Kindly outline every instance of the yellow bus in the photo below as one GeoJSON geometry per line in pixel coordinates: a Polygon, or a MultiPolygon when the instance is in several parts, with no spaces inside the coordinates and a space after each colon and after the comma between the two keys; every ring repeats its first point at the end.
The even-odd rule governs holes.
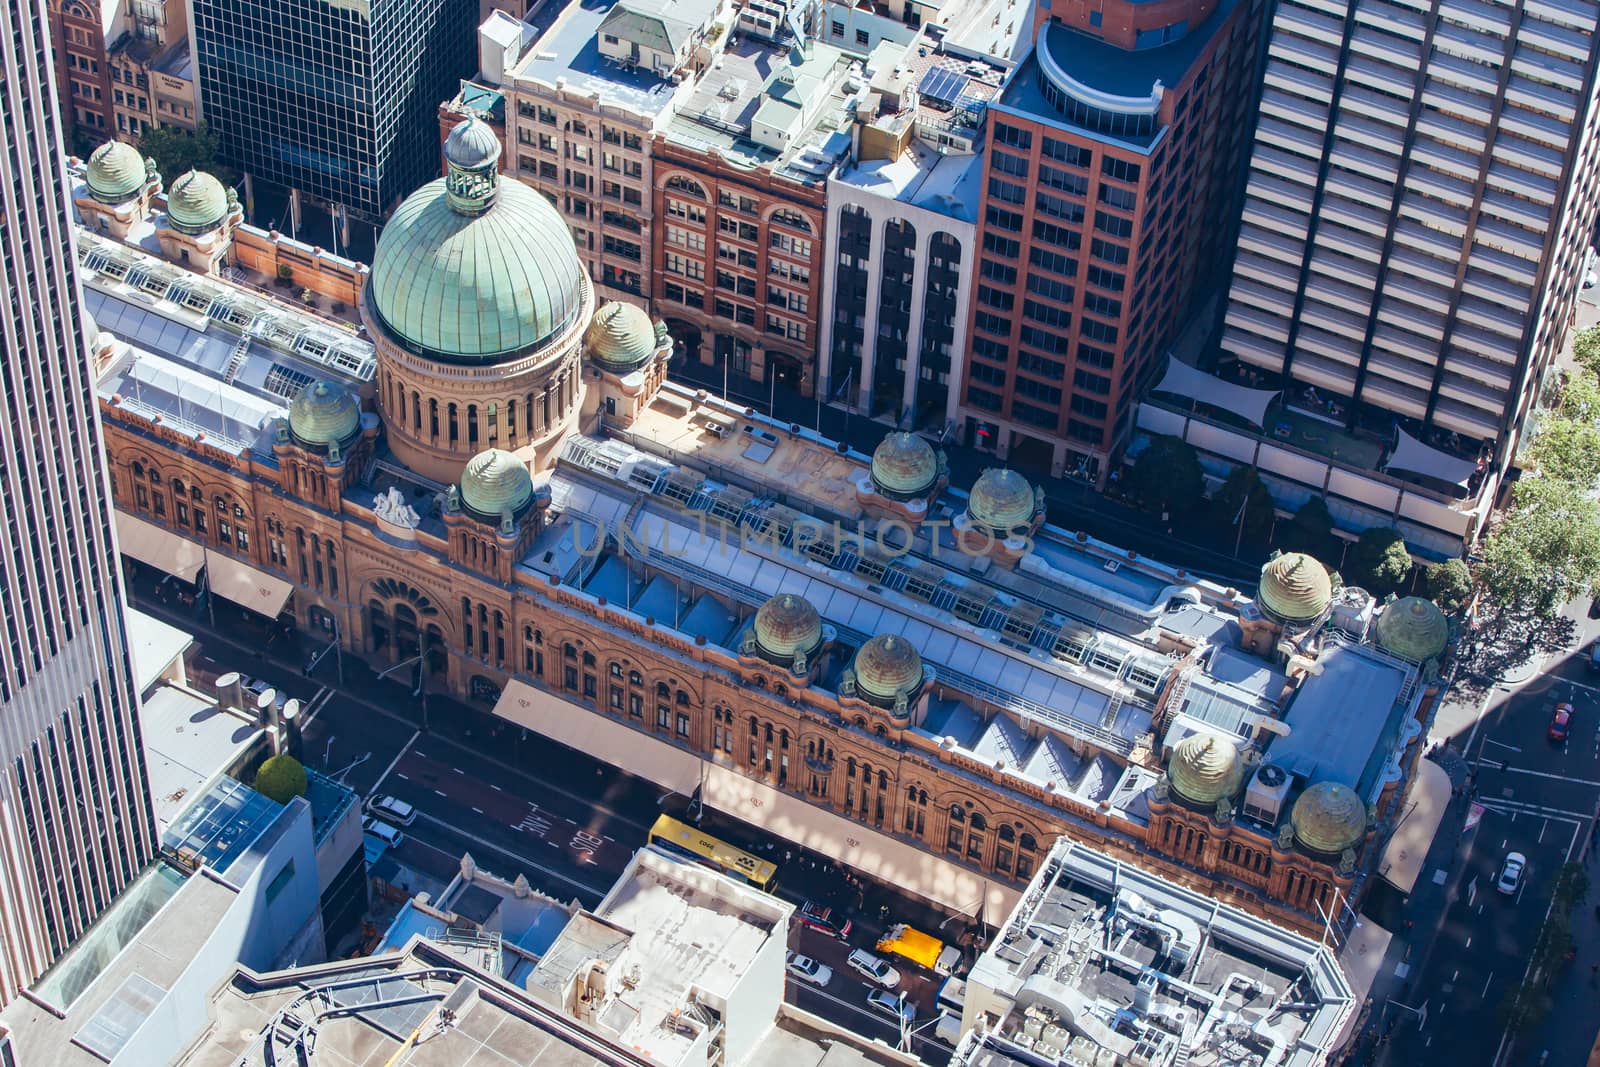
{"type": "Polygon", "coordinates": [[[648,838],[649,843],[712,868],[743,879],[763,891],[772,892],[776,883],[777,867],[770,862],[762,860],[700,830],[695,827],[664,814],[655,821],[648,838]]]}

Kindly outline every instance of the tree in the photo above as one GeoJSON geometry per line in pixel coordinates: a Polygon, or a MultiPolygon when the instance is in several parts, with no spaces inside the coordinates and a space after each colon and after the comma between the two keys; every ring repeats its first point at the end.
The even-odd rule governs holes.
{"type": "Polygon", "coordinates": [[[1575,335],[1573,341],[1573,349],[1574,359],[1577,364],[1589,371],[1591,376],[1600,376],[1600,325],[1580,332],[1575,335]]]}
{"type": "Polygon", "coordinates": [[[1204,477],[1195,448],[1172,436],[1161,435],[1154,438],[1146,449],[1138,455],[1136,464],[1126,482],[1129,492],[1151,509],[1175,517],[1189,514],[1196,510],[1204,496],[1204,477]]]}
{"type": "Polygon", "coordinates": [[[202,122],[194,132],[173,126],[153,127],[145,132],[138,145],[144,155],[154,158],[164,181],[169,185],[180,176],[192,169],[209,172],[225,185],[237,185],[237,174],[219,162],[220,145],[215,134],[202,122]]]}
{"type": "Polygon", "coordinates": [[[1319,496],[1309,499],[1288,523],[1280,524],[1278,535],[1279,547],[1286,551],[1306,553],[1321,561],[1336,562],[1340,554],[1332,531],[1333,521],[1325,500],[1319,496]]]}
{"type": "Polygon", "coordinates": [[[1217,522],[1243,525],[1243,534],[1254,539],[1265,539],[1273,524],[1275,503],[1253,466],[1239,466],[1232,471],[1215,497],[1217,522]]]}
{"type": "Polygon", "coordinates": [[[1542,619],[1552,618],[1563,604],[1600,583],[1600,510],[1583,487],[1546,478],[1533,478],[1517,483],[1512,511],[1484,540],[1479,580],[1500,613],[1514,612],[1542,619]]]}
{"type": "Polygon", "coordinates": [[[1380,596],[1396,591],[1410,572],[1412,561],[1401,535],[1395,529],[1388,527],[1374,527],[1363,531],[1347,558],[1347,567],[1355,583],[1380,596]]]}
{"type": "Polygon", "coordinates": [[[1429,597],[1444,611],[1450,613],[1460,610],[1470,596],[1472,587],[1472,576],[1467,566],[1461,559],[1452,559],[1426,567],[1425,584],[1429,597]]]}
{"type": "Polygon", "coordinates": [[[257,792],[281,804],[286,804],[292,797],[305,795],[308,783],[305,769],[301,763],[286,753],[271,757],[263,762],[256,775],[254,787],[257,792]]]}
{"type": "Polygon", "coordinates": [[[1600,378],[1593,374],[1569,373],[1563,375],[1558,407],[1563,416],[1590,422],[1600,419],[1600,378]]]}
{"type": "Polygon", "coordinates": [[[1593,421],[1551,413],[1541,420],[1537,434],[1526,453],[1525,466],[1542,478],[1592,487],[1600,477],[1600,429],[1593,421]]]}

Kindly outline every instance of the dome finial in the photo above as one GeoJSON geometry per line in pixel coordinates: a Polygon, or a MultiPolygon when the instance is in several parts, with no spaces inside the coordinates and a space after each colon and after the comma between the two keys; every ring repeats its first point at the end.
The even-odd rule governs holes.
{"type": "Polygon", "coordinates": [[[498,190],[499,180],[496,167],[501,154],[499,138],[488,124],[475,116],[454,127],[445,142],[444,151],[448,169],[446,187],[450,207],[458,213],[471,216],[484,213],[492,204],[498,190]]]}

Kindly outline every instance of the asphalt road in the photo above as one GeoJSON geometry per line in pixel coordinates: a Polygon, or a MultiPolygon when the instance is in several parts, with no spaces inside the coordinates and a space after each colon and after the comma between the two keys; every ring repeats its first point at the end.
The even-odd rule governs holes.
{"type": "MultiPolygon", "coordinates": [[[[444,884],[458,873],[462,855],[470,853],[479,866],[510,878],[523,873],[532,887],[550,896],[595,907],[641,845],[658,813],[659,790],[627,775],[603,769],[594,779],[572,780],[573,754],[558,745],[519,741],[508,726],[502,735],[456,740],[420,729],[416,708],[395,705],[392,687],[378,692],[358,683],[341,688],[330,665],[320,665],[313,682],[287,664],[303,662],[297,647],[265,648],[229,622],[213,630],[205,620],[149,601],[134,589],[139,606],[194,631],[199,646],[191,660],[191,681],[202,685],[231,669],[262,679],[305,704],[300,753],[306,764],[347,784],[362,795],[389,794],[415,805],[418,814],[393,854],[403,866],[444,884]]],[[[849,945],[794,922],[788,947],[827,963],[835,972],[824,989],[790,976],[786,1000],[853,1031],[894,1045],[900,1038],[894,1021],[865,1006],[870,986],[844,963],[853,948],[873,946],[876,928],[859,922],[849,945]]],[[[899,986],[917,1010],[911,1046],[926,1063],[946,1064],[950,1049],[931,1038],[939,978],[894,960],[903,977],[899,986]]],[[[778,892],[798,906],[805,898],[804,880],[796,874],[778,892]]]]}
{"type": "MultiPolygon", "coordinates": [[[[1406,976],[1409,991],[1401,1002],[1428,1013],[1424,1023],[1403,1008],[1379,1006],[1393,1026],[1384,1062],[1472,1065],[1533,1064],[1584,1064],[1600,1021],[1592,1012],[1593,992],[1581,1012],[1553,1014],[1544,1026],[1514,1042],[1507,1038],[1499,1009],[1509,992],[1523,981],[1533,949],[1548,914],[1553,883],[1562,864],[1580,857],[1600,795],[1600,678],[1589,673],[1583,652],[1589,633],[1572,652],[1552,659],[1531,679],[1511,690],[1492,689],[1476,729],[1454,739],[1474,769],[1482,820],[1463,837],[1461,874],[1420,972],[1406,976]],[[1529,869],[1515,894],[1498,893],[1495,885],[1506,855],[1514,850],[1527,857],[1529,869]],[[1546,734],[1555,703],[1573,703],[1574,723],[1566,743],[1551,743],[1546,734]]],[[[1593,892],[1572,917],[1579,955],[1566,984],[1600,961],[1600,933],[1591,914],[1593,892]]]]}

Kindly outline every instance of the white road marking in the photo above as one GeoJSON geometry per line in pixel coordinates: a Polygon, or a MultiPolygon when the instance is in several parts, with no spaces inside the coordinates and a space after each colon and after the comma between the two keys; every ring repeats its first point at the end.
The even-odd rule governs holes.
{"type": "Polygon", "coordinates": [[[1487,996],[1489,988],[1494,976],[1492,971],[1491,971],[1485,983],[1484,989],[1480,999],[1488,997],[1487,996]]]}
{"type": "Polygon", "coordinates": [[[1485,745],[1493,744],[1511,751],[1519,753],[1523,751],[1521,747],[1508,744],[1486,737],[1483,743],[1485,745]]]}
{"type": "MultiPolygon", "coordinates": [[[[374,783],[371,789],[371,793],[377,793],[380,785],[394,769],[397,764],[420,736],[421,731],[417,730],[397,754],[374,783]]],[[[404,774],[399,776],[404,778],[404,774]]]]}
{"type": "Polygon", "coordinates": [[[485,813],[483,810],[474,806],[471,810],[480,815],[484,815],[485,813]]]}
{"type": "Polygon", "coordinates": [[[489,783],[491,788],[497,791],[503,791],[501,787],[493,783],[489,783]]]}
{"type": "Polygon", "coordinates": [[[464,775],[464,771],[460,768],[452,767],[455,773],[464,775]]]}
{"type": "Polygon", "coordinates": [[[1528,775],[1542,778],[1562,781],[1596,787],[1600,787],[1600,780],[1589,779],[1573,776],[1564,775],[1518,768],[1510,768],[1503,773],[1528,775]]]}
{"type": "Polygon", "coordinates": [[[409,778],[403,773],[399,772],[395,772],[394,776],[399,779],[409,781],[409,778]]]}
{"type": "Polygon", "coordinates": [[[1470,948],[1472,941],[1471,935],[1466,939],[1464,947],[1470,948]]]}
{"type": "Polygon", "coordinates": [[[1540,831],[1537,840],[1538,843],[1542,843],[1543,837],[1549,825],[1549,819],[1544,819],[1542,822],[1540,831]]]}
{"type": "MultiPolygon", "coordinates": [[[[495,852],[516,862],[533,868],[550,877],[579,888],[602,899],[609,888],[609,879],[606,886],[597,887],[542,865],[528,857],[513,852],[488,840],[450,825],[424,812],[418,812],[419,820],[473,843],[484,849],[495,852]]],[[[459,859],[459,852],[443,849],[417,837],[414,830],[407,833],[407,837],[439,853],[459,859]]]]}
{"type": "Polygon", "coordinates": [[[319,713],[331,700],[335,693],[331,688],[325,686],[320,688],[309,703],[304,719],[301,724],[302,731],[309,727],[319,713]]]}
{"type": "Polygon", "coordinates": [[[436,789],[432,791],[434,791],[440,797],[448,799],[448,794],[440,790],[436,789]]]}

